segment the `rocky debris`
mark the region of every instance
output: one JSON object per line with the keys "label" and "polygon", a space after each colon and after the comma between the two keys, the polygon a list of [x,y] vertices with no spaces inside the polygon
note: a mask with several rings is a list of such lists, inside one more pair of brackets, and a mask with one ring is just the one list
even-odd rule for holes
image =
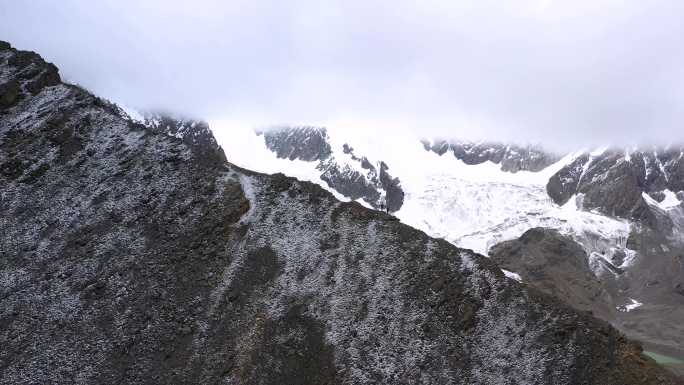
{"label": "rocky debris", "polygon": [[551,177],[547,185],[547,193],[559,205],[565,204],[572,196],[583,195],[583,207],[588,210],[597,210],[607,215],[636,220],[649,226],[662,225],[643,197],[643,193],[647,193],[657,201],[662,201],[665,197],[664,190],[668,190],[676,194],[684,188],[684,165],[683,150],[679,148],[669,148],[665,149],[641,150],[628,152],[612,149],[582,154]]}
{"label": "rocky debris", "polygon": [[500,164],[503,171],[515,173],[522,170],[535,172],[543,169],[559,160],[560,156],[546,151],[538,146],[519,146],[488,142],[481,142],[477,143],[464,141],[428,140],[423,140],[422,142],[425,149],[436,153],[441,156],[447,152],[452,152],[455,157],[460,160],[469,165],[474,165],[483,163],[489,161],[496,164]]}
{"label": "rocky debris", "polygon": [[[342,203],[317,186],[280,175],[259,175],[223,162],[206,162],[185,141],[128,121],[92,95],[75,86],[56,83],[2,110],[0,118],[0,165],[15,165],[0,176],[0,341],[0,384],[28,383],[83,384],[119,383],[354,384],[388,383],[455,384],[533,383],[548,384],[676,384],[675,380],[608,324],[569,308],[546,295],[508,280],[489,259],[435,239],[356,203]],[[3,73],[22,71],[1,63]]]}
{"label": "rocky debris", "polygon": [[591,311],[602,319],[611,320],[615,311],[615,304],[614,293],[610,293],[606,286],[596,277],[589,264],[589,258],[582,246],[570,238],[561,234],[557,230],[542,228],[534,228],[527,231],[517,239],[506,241],[493,246],[489,251],[489,256],[499,264],[502,268],[519,274],[523,281],[539,289],[544,292],[555,296],[565,301],[576,309],[587,311]]}
{"label": "rocky debris", "polygon": [[320,178],[331,188],[351,200],[363,199],[368,204],[377,209],[385,207],[391,212],[398,211],[403,204],[404,195],[399,178],[393,177],[389,174],[389,167],[385,162],[381,161],[374,163],[364,156],[357,156],[351,146],[345,142],[342,147],[342,154],[335,154],[329,143],[329,137],[325,127],[293,127],[285,126],[257,132],[258,135],[264,135],[266,146],[280,158],[313,162],[318,162],[316,169],[321,172]]}

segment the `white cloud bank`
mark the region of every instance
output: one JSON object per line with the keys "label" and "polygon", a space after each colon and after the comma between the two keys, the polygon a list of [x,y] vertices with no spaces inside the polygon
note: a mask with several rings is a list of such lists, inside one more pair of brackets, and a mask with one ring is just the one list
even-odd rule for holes
{"label": "white cloud bank", "polygon": [[64,77],[116,101],[141,108],[164,108],[207,119],[228,119],[249,126],[288,123],[343,125],[351,130],[371,129],[389,133],[400,128],[432,135],[539,142],[558,147],[680,142],[684,141],[684,50],[680,49],[684,28],[684,1],[541,0],[503,1],[229,1],[207,0],[190,2],[121,0],[5,1],[0,1],[0,37],[19,48],[35,50],[59,66]]}

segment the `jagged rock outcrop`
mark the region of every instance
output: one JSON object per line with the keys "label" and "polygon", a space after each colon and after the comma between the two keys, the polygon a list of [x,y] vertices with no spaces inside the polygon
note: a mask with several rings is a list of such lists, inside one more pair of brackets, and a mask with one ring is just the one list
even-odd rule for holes
{"label": "jagged rock outcrop", "polygon": [[[124,118],[108,104],[77,87],[60,83],[47,85],[0,110],[0,164],[6,172],[0,173],[0,253],[0,384],[98,384],[107,383],[369,384],[374,383],[439,384],[675,384],[674,380],[608,324],[576,312],[548,296],[509,281],[489,259],[433,238],[356,203],[342,203],[315,185],[279,175],[256,174],[221,161],[209,161],[186,142]],[[25,68],[8,62],[18,51],[0,48],[0,67],[4,77],[13,78]],[[48,65],[38,58],[31,63],[43,68]],[[23,91],[28,80],[18,79]]]}
{"label": "jagged rock outcrop", "polygon": [[7,53],[3,59],[7,62],[0,71],[0,108],[9,108],[18,102],[39,92],[45,87],[57,85],[60,81],[58,70],[53,64],[44,62],[40,56],[34,52],[24,51],[11,51],[9,43],[0,42],[0,50]]}
{"label": "jagged rock outcrop", "polygon": [[[561,234],[557,230],[544,228],[534,228],[527,231],[519,238],[500,243],[492,247],[489,251],[489,256],[503,268],[519,274],[523,281],[530,284],[544,292],[555,296],[565,301],[570,305],[579,310],[592,311],[603,319],[612,320],[616,309],[614,295],[617,290],[610,291],[610,286],[603,284],[594,274],[589,263],[589,257],[581,245],[570,238]],[[620,269],[610,264],[615,270]]]}
{"label": "jagged rock outcrop", "polygon": [[399,210],[403,204],[404,195],[399,178],[393,177],[389,174],[389,167],[384,161],[372,162],[364,156],[357,156],[351,146],[346,143],[342,146],[342,154],[335,154],[329,142],[329,137],[325,127],[294,127],[284,126],[256,132],[264,137],[266,146],[280,158],[284,158],[292,160],[296,159],[309,162],[318,162],[316,169],[321,173],[320,178],[331,188],[344,196],[353,200],[362,199],[374,208],[387,208],[391,213]]}
{"label": "jagged rock outcrop", "polygon": [[389,168],[382,160],[374,166],[366,157],[357,157],[354,153],[354,149],[347,144],[343,144],[343,152],[349,156],[352,162],[356,162],[360,165],[361,169],[349,167],[346,163],[342,165],[333,157],[321,162],[316,168],[322,172],[321,178],[329,186],[343,195],[352,199],[362,199],[376,208],[386,207],[391,212],[398,211],[403,204],[404,195],[399,178],[392,177],[388,172]]}
{"label": "jagged rock outcrop", "polygon": [[425,149],[436,153],[441,156],[447,152],[452,152],[455,157],[460,160],[469,165],[474,165],[483,163],[489,161],[496,164],[500,164],[503,171],[512,172],[514,173],[521,170],[534,172],[539,171],[554,163],[560,159],[558,155],[548,152],[537,146],[524,146],[508,145],[499,143],[483,142],[478,143],[462,141],[456,141],[436,140],[432,141],[424,140],[422,142]]}
{"label": "jagged rock outcrop", "polygon": [[607,215],[640,221],[649,226],[663,225],[666,232],[671,225],[658,220],[641,193],[647,193],[659,202],[665,198],[664,190],[668,190],[675,194],[684,189],[684,152],[678,148],[669,148],[650,151],[642,150],[628,152],[608,149],[608,150],[582,154],[551,177],[547,185],[547,193],[558,204],[565,204],[572,196],[582,195],[583,208],[589,210],[597,210]]}

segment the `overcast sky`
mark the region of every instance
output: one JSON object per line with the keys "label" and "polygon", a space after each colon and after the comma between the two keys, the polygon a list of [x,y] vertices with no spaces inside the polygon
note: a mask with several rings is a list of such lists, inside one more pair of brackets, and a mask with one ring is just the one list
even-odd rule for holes
{"label": "overcast sky", "polygon": [[351,129],[375,129],[386,134],[403,127],[431,135],[539,142],[557,146],[581,146],[603,144],[629,144],[642,141],[681,142],[684,138],[684,1],[539,0],[498,1],[318,1],[177,1],[0,0],[0,38],[22,49],[35,50],[60,67],[63,78],[80,84],[100,95],[136,108],[163,108],[206,119],[227,119],[247,125],[286,123],[346,125]]}

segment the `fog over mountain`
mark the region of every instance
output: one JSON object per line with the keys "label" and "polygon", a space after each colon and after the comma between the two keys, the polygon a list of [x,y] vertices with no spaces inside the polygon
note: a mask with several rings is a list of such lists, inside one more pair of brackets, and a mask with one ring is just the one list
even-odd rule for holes
{"label": "fog over mountain", "polygon": [[677,1],[630,2],[585,0],[566,2],[544,0],[512,2],[397,1],[387,2],[343,1],[322,3],[313,1],[197,1],[190,3],[162,1],[0,1],[0,37],[21,49],[35,50],[60,67],[64,78],[120,103],[139,109],[162,108],[204,119],[231,121],[214,130],[284,123],[340,126],[350,130],[376,130],[385,134],[401,129],[436,136],[540,143],[561,149],[610,144],[622,145],[681,142],[684,111],[684,54],[679,47],[683,30],[684,4]]}

